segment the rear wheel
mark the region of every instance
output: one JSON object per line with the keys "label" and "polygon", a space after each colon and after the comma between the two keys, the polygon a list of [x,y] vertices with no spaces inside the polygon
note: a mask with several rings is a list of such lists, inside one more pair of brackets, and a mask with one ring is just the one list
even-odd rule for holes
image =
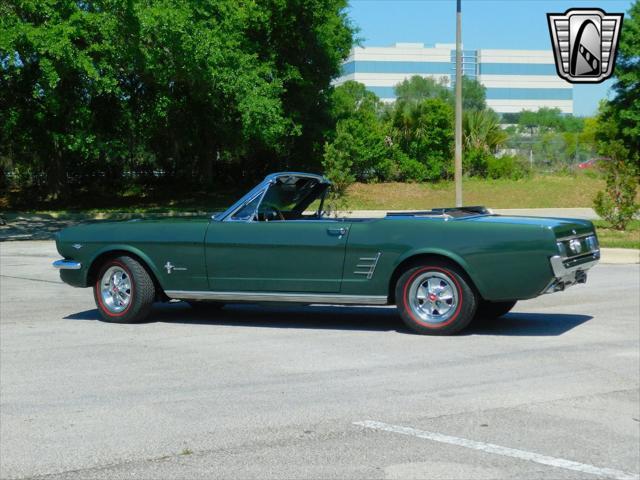
{"label": "rear wheel", "polygon": [[510,301],[492,302],[483,300],[479,302],[475,317],[475,321],[489,321],[494,320],[508,313],[515,305],[518,302],[514,300]]}
{"label": "rear wheel", "polygon": [[447,263],[434,261],[411,268],[402,274],[396,285],[395,298],[400,315],[407,326],[417,333],[431,335],[451,335],[457,333],[466,327],[474,316],[477,300],[472,287],[465,274],[456,266]]}
{"label": "rear wheel", "polygon": [[106,261],[99,270],[94,288],[94,296],[99,313],[105,321],[119,323],[133,323],[142,321],[148,316],[155,298],[155,288],[152,278],[140,262],[128,256],[120,256]]}

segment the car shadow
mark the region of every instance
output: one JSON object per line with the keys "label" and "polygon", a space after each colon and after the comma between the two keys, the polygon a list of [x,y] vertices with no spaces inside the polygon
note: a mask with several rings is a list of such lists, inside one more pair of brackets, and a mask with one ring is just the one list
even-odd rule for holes
{"label": "car shadow", "polygon": [[[221,309],[212,309],[208,311],[197,311],[182,302],[156,304],[152,313],[146,323],[163,322],[177,324],[231,326],[261,328],[279,328],[378,331],[393,331],[409,334],[413,333],[403,324],[394,307],[334,306],[313,305],[301,306],[231,304]],[[465,335],[532,336],[556,336],[561,335],[593,318],[589,315],[554,313],[527,313],[513,312],[493,321],[477,319],[460,334]],[[65,319],[74,320],[101,320],[97,308],[68,315]]]}

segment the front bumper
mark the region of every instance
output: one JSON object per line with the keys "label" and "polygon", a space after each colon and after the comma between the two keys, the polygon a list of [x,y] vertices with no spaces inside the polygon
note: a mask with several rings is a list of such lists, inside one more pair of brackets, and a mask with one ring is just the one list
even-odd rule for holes
{"label": "front bumper", "polygon": [[82,268],[82,264],[76,261],[64,259],[61,259],[53,262],[53,267],[60,270],[79,270]]}
{"label": "front bumper", "polygon": [[568,259],[557,255],[553,256],[549,259],[554,278],[542,293],[552,293],[565,290],[567,287],[581,283],[586,283],[588,270],[597,264],[600,258],[600,251],[596,250],[580,257]]}
{"label": "front bumper", "polygon": [[53,262],[53,267],[59,270],[61,280],[68,285],[75,287],[86,287],[86,270],[83,266],[82,263],[74,260],[64,259]]}

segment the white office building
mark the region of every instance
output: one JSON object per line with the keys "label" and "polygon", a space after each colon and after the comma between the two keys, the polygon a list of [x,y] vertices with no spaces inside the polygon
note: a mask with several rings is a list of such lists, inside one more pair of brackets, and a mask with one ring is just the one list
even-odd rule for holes
{"label": "white office building", "polygon": [[[564,113],[573,113],[573,85],[557,76],[552,50],[493,50],[463,50],[463,73],[474,78],[486,87],[487,105],[499,113],[511,113],[526,110],[536,110],[542,107],[558,108]],[[351,79],[362,83],[384,101],[390,102],[395,99],[394,87],[405,79],[415,75],[440,79],[452,85],[455,75],[455,44],[437,44],[433,47],[426,47],[420,43],[397,43],[391,47],[355,47],[344,63],[342,75],[334,82],[338,85]]]}

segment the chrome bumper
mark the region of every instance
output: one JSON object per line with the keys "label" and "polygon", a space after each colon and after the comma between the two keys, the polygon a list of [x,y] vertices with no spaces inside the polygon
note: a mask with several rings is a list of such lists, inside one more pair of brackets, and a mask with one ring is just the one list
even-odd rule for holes
{"label": "chrome bumper", "polygon": [[64,270],[80,270],[83,265],[79,262],[65,259],[61,259],[53,262],[53,267],[57,269]]}
{"label": "chrome bumper", "polygon": [[581,283],[586,283],[587,275],[587,271],[598,263],[600,256],[600,251],[598,250],[576,259],[570,259],[564,258],[558,255],[551,257],[549,261],[555,278],[551,281],[549,285],[544,289],[542,293],[552,293],[562,291],[570,286]]}

